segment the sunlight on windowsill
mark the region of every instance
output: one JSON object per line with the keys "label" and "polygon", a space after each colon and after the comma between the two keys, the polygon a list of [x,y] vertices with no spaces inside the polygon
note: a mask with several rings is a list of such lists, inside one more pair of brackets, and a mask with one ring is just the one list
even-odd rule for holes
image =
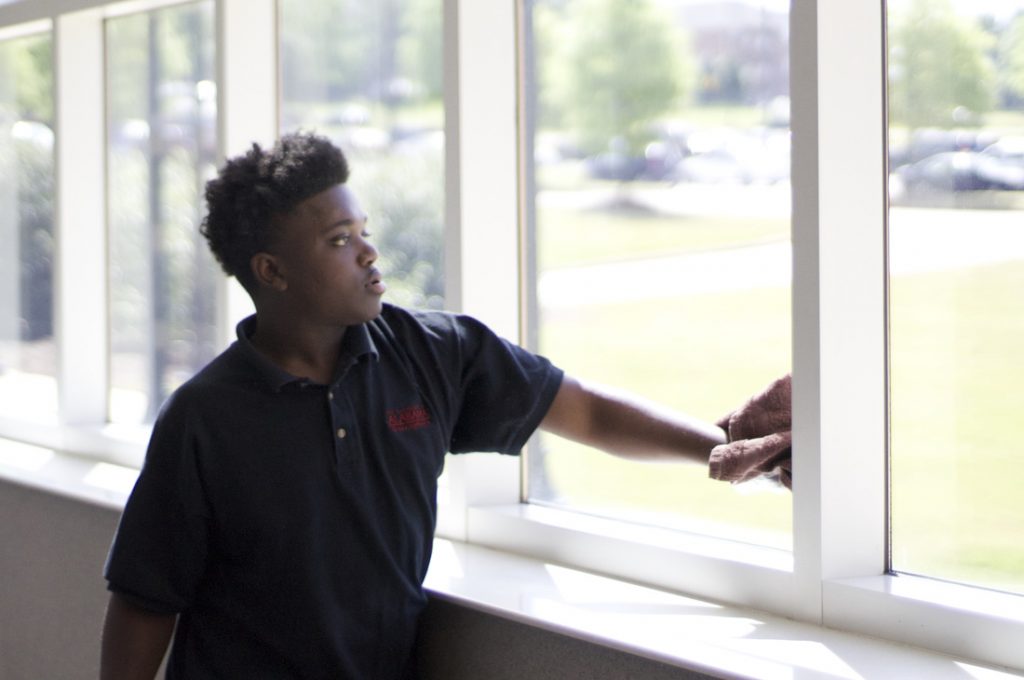
{"label": "sunlight on windowsill", "polygon": [[446,539],[438,539],[425,586],[432,596],[467,608],[676,666],[725,677],[855,679],[882,677],[973,678],[981,680],[1007,679],[1019,676],[917,648],[789,620],[759,612],[716,604],[516,555]]}

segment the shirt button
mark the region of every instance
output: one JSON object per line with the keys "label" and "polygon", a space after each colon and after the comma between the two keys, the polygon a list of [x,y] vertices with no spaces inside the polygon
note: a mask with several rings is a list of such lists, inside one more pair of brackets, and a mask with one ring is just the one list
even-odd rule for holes
{"label": "shirt button", "polygon": [[340,439],[344,439],[347,435],[347,431],[343,428],[339,428],[337,431],[337,437]]}
{"label": "shirt button", "polygon": [[331,401],[332,400],[334,399],[334,395],[333,391],[329,391],[328,393],[328,397]]}

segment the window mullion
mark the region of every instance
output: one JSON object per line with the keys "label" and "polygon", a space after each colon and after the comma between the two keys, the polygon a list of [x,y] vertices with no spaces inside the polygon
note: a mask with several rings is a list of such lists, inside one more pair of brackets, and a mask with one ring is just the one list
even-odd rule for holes
{"label": "window mullion", "polygon": [[820,399],[820,305],[819,228],[818,49],[817,0],[797,1],[790,6],[790,45],[792,232],[793,268],[792,290],[793,338],[793,453],[794,463],[793,532],[794,574],[802,610],[794,615],[808,621],[821,621],[821,487],[819,450],[821,446]]}
{"label": "window mullion", "polygon": [[[225,159],[245,152],[255,142],[269,146],[277,138],[279,123],[279,81],[277,0],[217,0],[217,86],[219,165]],[[234,327],[237,322],[254,311],[251,300],[236,280],[230,279],[218,291],[222,301],[223,319],[222,335],[225,343],[234,337]]]}
{"label": "window mullion", "polygon": [[457,62],[446,69],[446,89],[453,86],[458,102],[446,100],[448,163],[455,161],[448,178],[447,198],[457,210],[449,212],[448,239],[458,245],[458,251],[449,251],[449,269],[457,268],[455,281],[462,281],[461,290],[452,291],[451,306],[486,321],[497,333],[515,340],[519,331],[518,293],[519,289],[517,218],[517,150],[514,3],[497,0],[445,3],[454,6],[455,55]]}
{"label": "window mullion", "polygon": [[[444,0],[446,160],[445,260],[446,298],[449,307],[480,319],[501,335],[514,341],[519,336],[519,261],[517,227],[517,149],[515,59],[515,3],[498,0]],[[519,502],[519,479],[515,462],[499,456],[451,456],[447,467],[451,514],[440,523],[446,536],[466,538],[464,509],[471,505]]]}
{"label": "window mullion", "polygon": [[822,575],[826,579],[882,574],[886,568],[886,278],[885,247],[886,185],[883,32],[882,3],[818,3],[819,145],[819,238],[821,359],[820,363],[822,455],[821,468]]}
{"label": "window mullion", "polygon": [[[795,531],[796,569],[803,586],[811,590],[815,581],[881,575],[886,569],[886,453],[885,130],[882,3],[794,2],[794,50],[804,58],[794,57],[794,309]],[[805,122],[803,138],[797,124]]]}
{"label": "window mullion", "polygon": [[104,73],[103,19],[101,10],[95,9],[59,15],[55,25],[56,148],[57,186],[57,264],[55,314],[57,326],[60,415],[62,423],[70,425],[99,425],[106,421],[107,389],[109,380],[107,347],[109,330],[106,295],[101,293],[107,289],[105,212],[106,174],[96,168],[105,166]]}

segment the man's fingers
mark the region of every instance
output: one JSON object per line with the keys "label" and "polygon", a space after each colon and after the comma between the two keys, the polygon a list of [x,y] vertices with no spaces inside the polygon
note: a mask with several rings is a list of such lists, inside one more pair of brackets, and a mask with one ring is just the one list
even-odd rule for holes
{"label": "man's fingers", "polygon": [[765,436],[735,441],[715,447],[709,456],[709,476],[713,479],[734,482],[744,481],[772,471],[776,467],[788,460],[791,447],[791,431],[777,432]]}

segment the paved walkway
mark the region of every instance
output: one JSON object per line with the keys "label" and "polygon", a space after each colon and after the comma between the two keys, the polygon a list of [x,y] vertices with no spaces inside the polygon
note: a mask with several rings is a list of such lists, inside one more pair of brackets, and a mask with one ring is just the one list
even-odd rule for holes
{"label": "paved walkway", "polygon": [[[542,274],[538,283],[538,294],[543,308],[613,303],[644,299],[667,298],[756,288],[789,286],[791,282],[791,247],[788,240],[740,247],[705,251],[680,255],[552,270]],[[890,259],[893,276],[898,276],[1019,260],[1024,267],[1024,215],[1014,211],[902,209],[892,211],[890,233]],[[750,202],[741,202],[743,210],[750,210]]]}

